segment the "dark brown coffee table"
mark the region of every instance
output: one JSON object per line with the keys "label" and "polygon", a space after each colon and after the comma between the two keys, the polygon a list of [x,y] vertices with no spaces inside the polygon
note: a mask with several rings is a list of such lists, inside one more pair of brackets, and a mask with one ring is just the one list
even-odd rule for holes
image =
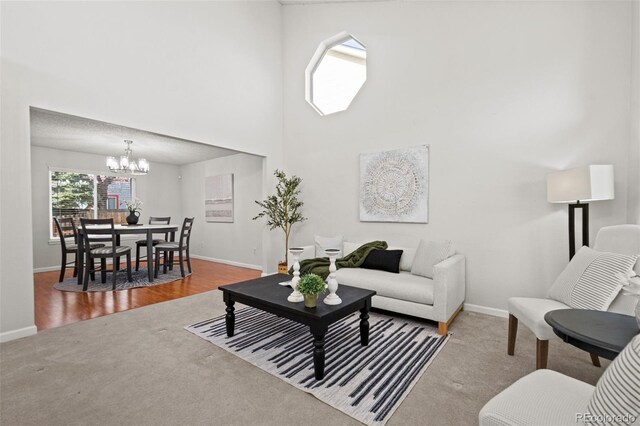
{"label": "dark brown coffee table", "polygon": [[341,285],[337,291],[343,303],[336,305],[327,305],[323,303],[324,295],[320,295],[316,308],[306,308],[302,302],[294,303],[287,301],[287,297],[292,291],[291,287],[281,286],[277,283],[290,280],[291,276],[284,274],[277,274],[234,284],[218,287],[223,293],[223,299],[226,305],[226,330],[229,337],[234,335],[235,320],[234,307],[235,302],[244,304],[308,326],[313,337],[314,350],[313,354],[315,378],[320,381],[324,376],[325,352],[324,347],[326,334],[330,325],[355,312],[360,310],[360,340],[362,346],[367,346],[369,342],[369,330],[368,313],[371,307],[371,299],[377,293],[374,291]]}

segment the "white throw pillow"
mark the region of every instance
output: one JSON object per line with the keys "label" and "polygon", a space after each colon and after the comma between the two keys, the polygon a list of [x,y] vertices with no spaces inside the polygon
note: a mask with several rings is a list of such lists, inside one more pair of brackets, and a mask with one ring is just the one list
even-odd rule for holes
{"label": "white throw pillow", "polygon": [[[587,412],[597,418],[605,418],[603,422],[591,422],[588,424],[606,424],[627,425],[636,424],[635,420],[640,418],[640,394],[639,390],[640,376],[640,335],[633,338],[609,366],[599,380],[587,408]],[[605,419],[615,416],[620,416],[619,420],[611,422]]]}
{"label": "white throw pillow", "polygon": [[343,235],[332,237],[314,236],[315,244],[315,253],[316,257],[327,257],[327,256],[324,250],[329,249],[335,249],[339,250],[338,257],[336,258],[342,258],[343,246]]}
{"label": "white throw pillow", "polygon": [[395,246],[390,246],[387,250],[404,250],[401,257],[399,266],[401,271],[405,271],[410,272],[412,268],[413,263],[416,253],[417,248],[410,248]]}
{"label": "white throw pillow", "polygon": [[343,244],[343,256],[347,256],[349,254],[353,252],[361,246],[363,245],[363,243],[359,243],[349,242],[345,241]]}
{"label": "white throw pillow", "polygon": [[615,253],[596,251],[584,245],[575,255],[567,266],[557,278],[548,293],[548,298],[564,303],[572,308],[579,309],[606,310],[628,280],[629,273],[636,261],[636,256],[632,256]]}
{"label": "white throw pillow", "polygon": [[455,250],[452,242],[448,240],[442,241],[433,241],[421,240],[416,252],[411,269],[411,274],[422,276],[429,278],[433,278],[433,269],[435,265],[455,254]]}

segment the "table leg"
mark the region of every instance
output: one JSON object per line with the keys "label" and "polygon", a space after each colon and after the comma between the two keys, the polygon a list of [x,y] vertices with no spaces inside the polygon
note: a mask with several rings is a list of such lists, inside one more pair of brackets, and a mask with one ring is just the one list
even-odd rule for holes
{"label": "table leg", "polygon": [[[174,251],[170,251],[169,253],[168,251],[169,263],[169,270],[173,272],[174,254],[175,253]],[[170,235],[170,242],[175,242],[175,231],[172,231]]]}
{"label": "table leg", "polygon": [[84,240],[83,235],[79,235],[78,241],[78,245],[76,254],[77,278],[77,285],[83,285],[84,269]]}
{"label": "table leg", "polygon": [[362,346],[368,346],[369,342],[369,321],[368,323],[369,316],[368,314],[370,310],[371,306],[371,301],[367,300],[364,307],[359,311],[361,312],[360,317],[360,338]]}
{"label": "table leg", "polygon": [[324,347],[325,343],[325,335],[327,331],[327,327],[317,327],[319,328],[311,327],[311,333],[314,339],[313,342],[314,347],[313,356],[315,379],[317,380],[321,380],[324,378],[325,356],[325,351]]}
{"label": "table leg", "polygon": [[[117,261],[113,266],[114,272],[120,270],[120,259],[118,256]],[[116,246],[121,246],[121,235],[117,233],[116,236]]]}
{"label": "table leg", "polygon": [[226,292],[224,296],[224,301],[226,305],[226,314],[225,319],[227,336],[231,338],[234,334],[235,321],[234,306],[235,302]]}
{"label": "table leg", "polygon": [[153,267],[154,264],[153,259],[154,250],[153,243],[153,234],[150,228],[147,232],[147,260],[148,278],[149,282],[153,282],[154,278],[154,274]]}

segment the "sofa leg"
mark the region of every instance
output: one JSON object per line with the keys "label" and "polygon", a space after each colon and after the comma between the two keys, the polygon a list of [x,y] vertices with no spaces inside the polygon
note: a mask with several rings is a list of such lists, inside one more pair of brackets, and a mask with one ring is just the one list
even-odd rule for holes
{"label": "sofa leg", "polygon": [[448,324],[445,322],[439,322],[438,325],[438,334],[442,336],[446,336],[447,334],[448,328]]}
{"label": "sofa leg", "polygon": [[592,353],[590,354],[591,358],[592,364],[597,367],[601,367],[601,364],[598,355],[592,354]]}
{"label": "sofa leg", "polygon": [[463,309],[463,305],[461,304],[451,316],[448,320],[447,322],[438,322],[438,334],[442,336],[448,335],[447,334],[449,325],[451,325],[451,324],[456,317]]}
{"label": "sofa leg", "polygon": [[515,345],[518,327],[518,319],[511,314],[509,314],[508,337],[508,348],[507,353],[512,356],[514,355]]}
{"label": "sofa leg", "polygon": [[548,348],[549,340],[544,340],[536,339],[536,369],[547,369],[548,352]]}

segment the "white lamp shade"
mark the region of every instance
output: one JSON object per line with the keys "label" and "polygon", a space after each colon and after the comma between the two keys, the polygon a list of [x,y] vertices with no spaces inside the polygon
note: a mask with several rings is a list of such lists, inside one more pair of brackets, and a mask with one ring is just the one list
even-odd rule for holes
{"label": "white lamp shade", "polygon": [[614,178],[613,165],[590,165],[572,169],[550,173],[547,177],[547,197],[549,202],[554,203],[574,203],[578,201],[585,202],[601,200],[609,200],[614,199]]}

